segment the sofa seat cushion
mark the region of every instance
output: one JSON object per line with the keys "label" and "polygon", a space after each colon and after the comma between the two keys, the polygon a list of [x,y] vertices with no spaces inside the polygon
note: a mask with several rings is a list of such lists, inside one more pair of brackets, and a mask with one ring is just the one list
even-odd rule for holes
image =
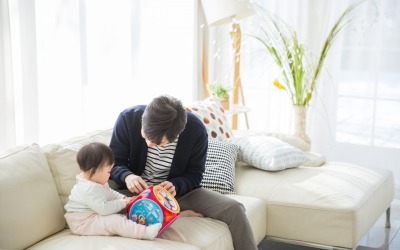
{"label": "sofa seat cushion", "polygon": [[42,150],[37,144],[26,146],[21,146],[4,152],[0,154],[0,195],[1,199],[0,206],[0,249],[23,249],[63,229],[65,225],[61,204],[57,194],[57,190],[44,154]]}
{"label": "sofa seat cushion", "polygon": [[[204,250],[218,250],[222,249],[226,250],[233,249],[232,241],[232,237],[228,227],[226,224],[220,221],[209,218],[185,217],[179,218],[159,236],[161,238],[190,244],[198,246]],[[266,208],[265,202],[261,199],[257,198],[237,195],[226,195],[238,201],[243,204],[246,210],[246,214],[252,228],[255,239],[257,243],[261,242],[265,236],[266,232]]]}
{"label": "sofa seat cushion", "polygon": [[372,226],[384,211],[389,207],[394,195],[394,184],[392,172],[383,168],[371,169],[350,164],[329,162],[320,167],[302,167],[276,172],[261,171],[243,163],[237,163],[235,186],[237,194],[258,197],[264,200],[267,204],[266,234],[270,237],[295,240],[324,245],[348,248],[355,248],[364,235]]}
{"label": "sofa seat cushion", "polygon": [[152,241],[146,240],[139,240],[116,236],[80,236],[71,234],[69,228],[62,231],[26,249],[29,250],[69,250],[73,249],[76,250],[99,249],[116,250],[133,250],[152,249],[175,250],[199,250],[201,248],[188,244],[161,239],[156,239]]}
{"label": "sofa seat cushion", "polygon": [[222,249],[227,250],[233,250],[232,238],[228,227],[226,224],[220,221],[209,218],[187,217],[180,217],[158,237],[164,239],[191,244],[199,247],[203,250],[218,250]]}

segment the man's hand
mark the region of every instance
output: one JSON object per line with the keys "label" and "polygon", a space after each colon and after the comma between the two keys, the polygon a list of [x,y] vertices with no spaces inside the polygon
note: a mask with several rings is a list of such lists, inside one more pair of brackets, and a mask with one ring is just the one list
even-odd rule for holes
{"label": "man's hand", "polygon": [[132,174],[130,175],[129,175],[125,178],[125,182],[128,189],[130,191],[133,193],[137,193],[138,194],[145,190],[148,186],[144,180],[139,176]]}
{"label": "man's hand", "polygon": [[175,186],[172,183],[168,181],[165,181],[159,184],[159,185],[168,191],[169,191],[172,196],[175,196],[176,194]]}

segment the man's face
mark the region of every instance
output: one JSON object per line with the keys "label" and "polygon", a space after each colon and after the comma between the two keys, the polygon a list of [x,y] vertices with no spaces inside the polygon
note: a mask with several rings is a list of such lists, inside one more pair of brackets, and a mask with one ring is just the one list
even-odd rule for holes
{"label": "man's face", "polygon": [[160,147],[167,145],[169,142],[166,136],[164,135],[161,141],[161,143],[157,144],[153,142],[148,139],[147,138],[142,128],[141,130],[141,134],[144,139],[145,139],[146,143],[148,146],[149,147],[162,146]]}

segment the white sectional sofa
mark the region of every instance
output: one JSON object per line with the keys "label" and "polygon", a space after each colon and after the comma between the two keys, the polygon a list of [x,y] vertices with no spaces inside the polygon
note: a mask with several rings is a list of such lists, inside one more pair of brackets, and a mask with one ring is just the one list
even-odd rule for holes
{"label": "white sectional sofa", "polygon": [[[111,135],[111,130],[97,131],[56,144],[41,146],[36,144],[18,147],[0,153],[0,249],[61,249],[83,250],[96,249],[118,250],[127,249],[193,249],[214,250],[233,249],[230,232],[224,223],[208,218],[179,218],[158,238],[153,241],[137,240],[114,236],[74,236],[66,226],[63,207],[67,200],[70,191],[75,182],[75,176],[79,171],[75,158],[77,152],[81,146],[93,141],[108,143]],[[263,171],[242,162],[237,162],[235,177],[235,194],[230,196],[244,204],[250,222],[257,242],[261,242],[265,237],[294,243],[330,246],[337,248],[355,248],[363,236],[390,205],[393,198],[393,174],[389,171],[381,168],[373,170],[343,163],[327,163],[319,167],[311,167],[303,166],[276,172]]]}

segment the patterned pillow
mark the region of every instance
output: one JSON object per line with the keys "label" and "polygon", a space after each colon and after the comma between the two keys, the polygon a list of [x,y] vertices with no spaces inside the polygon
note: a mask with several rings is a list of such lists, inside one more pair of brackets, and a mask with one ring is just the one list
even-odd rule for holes
{"label": "patterned pillow", "polygon": [[205,170],[201,184],[205,188],[213,190],[223,194],[235,194],[234,188],[235,172],[235,163],[237,158],[238,148],[236,145],[226,142],[214,140],[209,140],[208,147],[207,156],[205,166]]}
{"label": "patterned pillow", "polygon": [[277,171],[297,167],[310,161],[304,152],[279,139],[267,136],[246,136],[244,137],[236,137],[228,140],[239,147],[238,160],[245,162],[252,166],[263,170],[272,171]]}
{"label": "patterned pillow", "polygon": [[232,132],[229,124],[225,115],[224,110],[219,102],[214,99],[210,98],[187,107],[186,109],[196,115],[199,119],[203,121],[210,139],[213,139],[221,141],[226,140],[232,137]]}

